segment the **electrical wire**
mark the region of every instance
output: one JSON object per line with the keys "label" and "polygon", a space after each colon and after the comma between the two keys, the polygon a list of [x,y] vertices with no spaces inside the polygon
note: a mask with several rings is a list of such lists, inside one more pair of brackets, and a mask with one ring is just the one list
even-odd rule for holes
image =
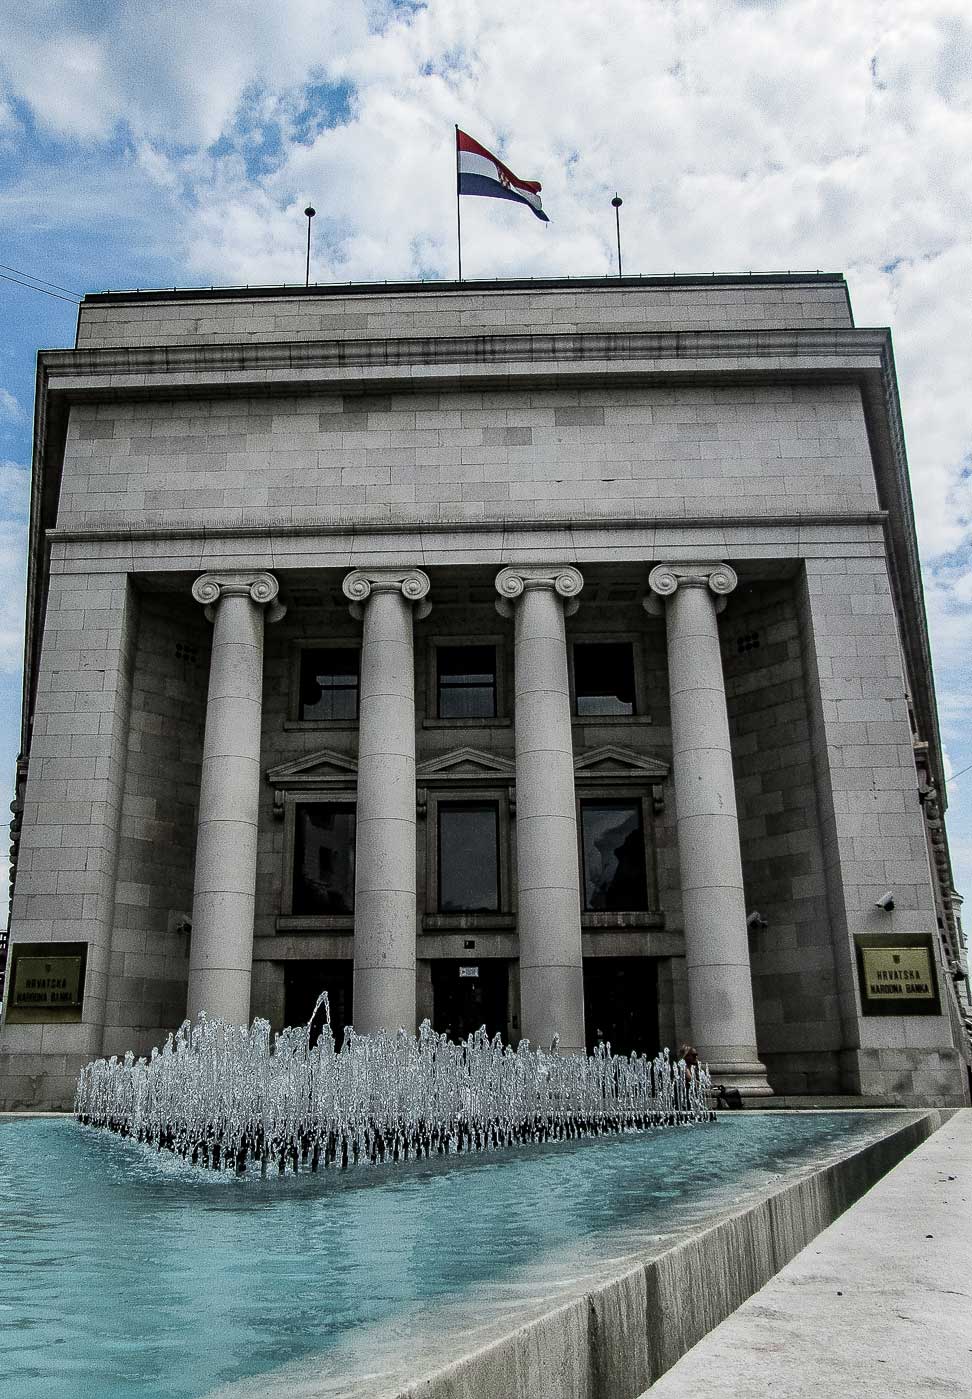
{"label": "electrical wire", "polygon": [[40,284],[37,288],[48,287],[61,292],[67,292],[70,296],[80,298],[80,294],[71,289],[46,281],[15,267],[0,264],[0,269],[7,272],[16,274],[20,277],[27,278],[30,282]]}
{"label": "electrical wire", "polygon": [[21,286],[26,288],[73,305],[80,305],[80,299],[76,301],[71,297],[57,293],[18,279],[0,272],[0,280],[4,280]]}
{"label": "electrical wire", "polygon": [[972,771],[972,765],[971,763],[957,773],[955,773],[950,777],[946,779],[946,784],[952,783],[965,774]]}

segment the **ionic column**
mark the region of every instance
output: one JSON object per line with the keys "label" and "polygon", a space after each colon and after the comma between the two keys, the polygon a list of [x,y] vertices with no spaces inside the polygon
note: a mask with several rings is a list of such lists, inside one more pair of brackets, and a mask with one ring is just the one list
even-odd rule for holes
{"label": "ionic column", "polygon": [[273,574],[253,571],[201,575],[192,586],[193,597],[204,606],[214,629],[205,728],[197,837],[187,1014],[193,1020],[201,1009],[232,1024],[249,1023],[260,779],[264,625],[282,617],[286,609],[277,600],[279,585]]}
{"label": "ionic column", "polygon": [[765,1068],[758,1060],[738,824],[717,616],[738,579],[727,564],[706,565],[659,565],[650,572],[646,611],[666,616],[678,846],[681,872],[690,1018],[695,1043],[702,1061],[709,1063],[714,1083],[733,1086],[749,1096],[769,1094]]}
{"label": "ionic column", "polygon": [[516,838],[522,1034],[534,1044],[546,1049],[558,1034],[562,1051],[585,1051],[585,1042],[578,855],[571,722],[564,616],[576,610],[584,579],[575,567],[505,567],[495,579],[500,615],[515,617],[515,748],[517,805]]}
{"label": "ionic column", "polygon": [[344,578],[343,593],[350,599],[352,615],[363,621],[359,703],[358,769],[356,832],[353,1011],[355,1028],[363,1034],[380,1030],[415,1029],[416,919],[416,825],[413,615],[428,615],[429,578],[419,570],[355,570]]}

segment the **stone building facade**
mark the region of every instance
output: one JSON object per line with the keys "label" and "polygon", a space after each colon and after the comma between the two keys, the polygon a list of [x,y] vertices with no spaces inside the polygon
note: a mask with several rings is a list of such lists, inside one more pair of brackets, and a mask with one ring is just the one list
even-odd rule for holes
{"label": "stone building facade", "polygon": [[79,1065],[100,1054],[145,1053],[190,1013],[299,1022],[327,988],[337,1026],[409,1028],[424,1017],[457,1035],[483,1024],[511,1040],[643,1050],[694,1040],[718,1080],[755,1096],[847,1094],[906,1103],[966,1101],[968,1054],[956,988],[966,963],[944,834],[941,754],[890,334],[854,327],[844,280],[838,275],[762,276],[106,294],[84,298],[75,350],[43,352],[39,360],[23,745],[16,813],[10,968],[0,1043],[0,1094],[6,1106],[68,1104]]}

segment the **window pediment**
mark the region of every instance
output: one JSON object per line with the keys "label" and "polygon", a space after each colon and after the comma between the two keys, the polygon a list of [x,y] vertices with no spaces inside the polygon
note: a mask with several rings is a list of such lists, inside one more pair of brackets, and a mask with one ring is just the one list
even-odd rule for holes
{"label": "window pediment", "polygon": [[419,764],[416,770],[416,781],[427,784],[438,781],[455,781],[464,783],[473,780],[512,781],[515,777],[515,764],[510,760],[469,747],[464,747]]}
{"label": "window pediment", "polygon": [[358,767],[357,760],[330,749],[324,749],[267,770],[266,777],[270,785],[276,788],[299,789],[319,788],[323,786],[338,784],[346,785],[349,780],[356,779]]}
{"label": "window pediment", "polygon": [[575,757],[574,768],[576,777],[596,779],[607,778],[614,780],[621,778],[654,784],[661,784],[669,777],[670,765],[662,760],[614,745],[606,745]]}

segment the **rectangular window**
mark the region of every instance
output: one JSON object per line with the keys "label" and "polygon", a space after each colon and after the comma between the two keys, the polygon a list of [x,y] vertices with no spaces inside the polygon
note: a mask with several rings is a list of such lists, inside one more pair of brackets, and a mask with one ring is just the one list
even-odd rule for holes
{"label": "rectangular window", "polygon": [[443,803],[438,805],[438,907],[440,912],[496,913],[499,909],[498,809],[494,802]]}
{"label": "rectangular window", "polygon": [[491,645],[449,646],[436,647],[437,687],[437,703],[438,717],[449,719],[492,718],[496,716],[496,647]]}
{"label": "rectangular window", "polygon": [[302,720],[355,720],[358,715],[358,696],[360,651],[356,648],[307,648],[301,650],[300,665],[298,718]]}
{"label": "rectangular window", "polygon": [[292,896],[292,914],[350,914],[354,907],[355,834],[355,808],[349,804],[310,802],[295,804],[294,861]]}
{"label": "rectangular window", "polygon": [[641,801],[581,801],[581,820],[585,911],[643,912],[648,909],[647,877]]}
{"label": "rectangular window", "polygon": [[635,689],[633,647],[630,642],[575,642],[573,647],[576,711],[579,716],[601,715],[616,716],[634,715],[635,711]]}

